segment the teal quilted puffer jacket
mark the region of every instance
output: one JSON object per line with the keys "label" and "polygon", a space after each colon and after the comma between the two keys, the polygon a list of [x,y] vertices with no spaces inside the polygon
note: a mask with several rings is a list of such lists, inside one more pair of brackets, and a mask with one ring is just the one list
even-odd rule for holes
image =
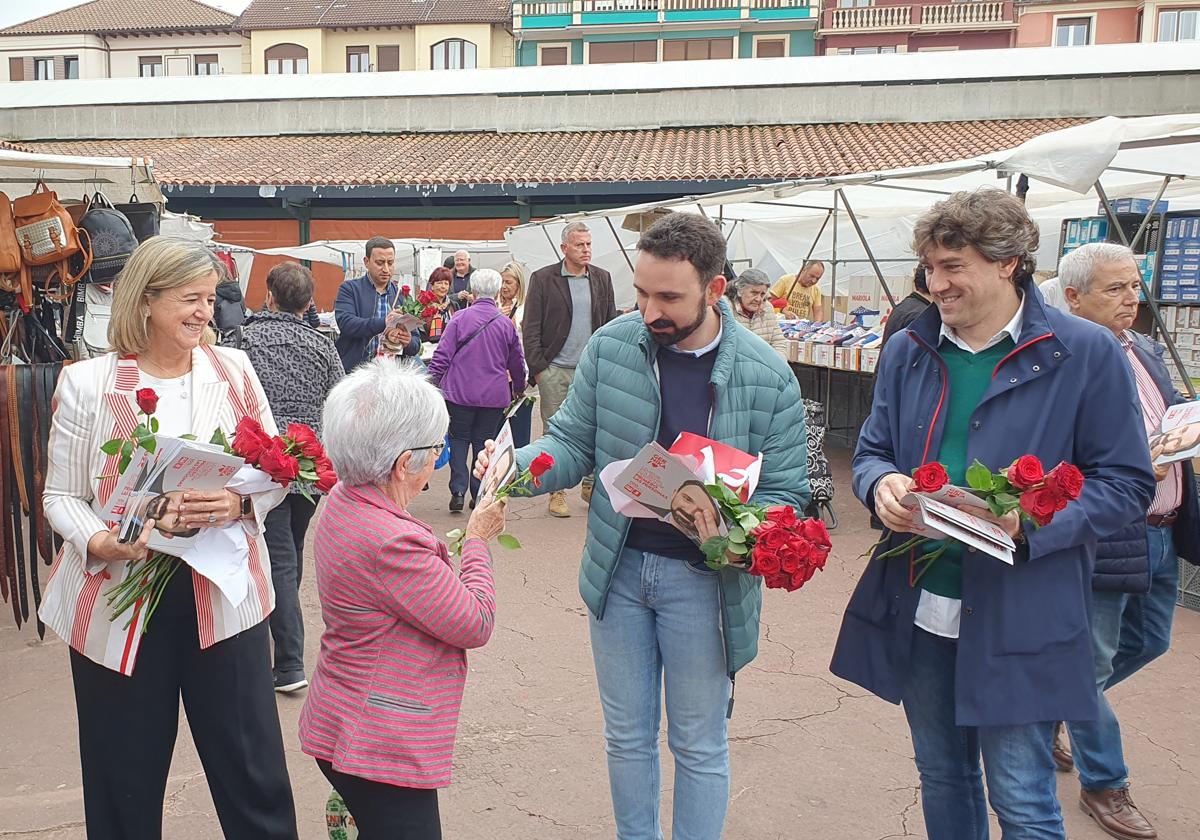
{"label": "teal quilted puffer jacket", "polygon": [[[550,422],[546,435],[516,454],[522,470],[538,453],[549,452],[556,466],[544,477],[540,494],[570,488],[615,461],[630,459],[657,437],[661,410],[656,360],[658,349],[637,312],[618,318],[598,330],[587,344],[566,400]],[[799,513],[810,499],[806,465],[806,430],[799,386],[789,367],[769,345],[735,322],[725,299],[719,302],[723,332],[712,376],[714,407],[709,437],[753,454],[761,451],[764,457],[761,479],[753,498],[758,503],[792,505]],[[609,585],[626,538],[630,520],[614,511],[606,491],[597,480],[593,494],[579,580],[580,594],[595,617],[603,618]],[[761,578],[728,569],[720,573],[727,671],[732,675],[756,657],[761,606]]]}

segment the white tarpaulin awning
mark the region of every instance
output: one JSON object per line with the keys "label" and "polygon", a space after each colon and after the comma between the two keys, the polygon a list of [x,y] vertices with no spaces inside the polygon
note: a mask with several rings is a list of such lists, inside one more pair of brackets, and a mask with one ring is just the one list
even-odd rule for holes
{"label": "white tarpaulin awning", "polygon": [[153,175],[152,161],[148,158],[88,157],[30,153],[0,148],[0,189],[13,198],[29,192],[40,180],[56,192],[61,200],[74,201],[99,191],[116,203],[124,202],[133,194],[141,201],[162,204],[163,199]]}
{"label": "white tarpaulin awning", "polygon": [[619,307],[633,304],[631,261],[635,261],[637,233],[621,227],[627,216],[660,208],[703,214],[720,223],[730,243],[729,255],[738,269],[753,265],[773,276],[794,271],[807,255],[834,261],[834,269],[822,284],[836,282],[837,292],[845,294],[855,277],[876,277],[849,217],[848,203],[886,277],[909,276],[915,260],[909,245],[913,223],[931,204],[953,191],[991,186],[1009,189],[1021,173],[1031,179],[1025,205],[1043,232],[1038,267],[1053,270],[1059,257],[1059,227],[1063,218],[1098,215],[1098,196],[1092,185],[1099,177],[1110,199],[1127,197],[1154,198],[1167,175],[1172,176],[1163,196],[1175,210],[1200,207],[1200,114],[1125,119],[1110,117],[1038,137],[1016,148],[965,160],[904,169],[781,182],[724,192],[589,213],[573,214],[510,228],[505,237],[515,257],[533,268],[561,259],[555,247],[567,222],[585,220],[593,232],[593,261],[612,272]]}
{"label": "white tarpaulin awning", "polygon": [[[504,240],[467,240],[391,239],[396,247],[396,274],[426,278],[434,265],[424,269],[429,260],[421,256],[432,250],[439,252],[437,263],[461,249],[467,250],[471,255],[472,265],[477,268],[501,269],[511,258],[509,244]],[[362,274],[365,241],[361,240],[323,240],[306,244],[265,249],[250,249],[261,255],[289,257],[293,259],[327,263],[340,267],[348,274]]]}

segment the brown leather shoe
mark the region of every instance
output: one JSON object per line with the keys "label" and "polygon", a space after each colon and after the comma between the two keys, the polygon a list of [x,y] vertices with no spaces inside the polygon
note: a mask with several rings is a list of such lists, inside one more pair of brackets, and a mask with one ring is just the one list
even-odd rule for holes
{"label": "brown leather shoe", "polygon": [[1063,723],[1059,721],[1056,725],[1052,753],[1053,760],[1059,772],[1069,773],[1075,768],[1069,742]]}
{"label": "brown leather shoe", "polygon": [[1080,790],[1080,807],[1106,833],[1119,840],[1157,840],[1157,832],[1132,801],[1128,788],[1097,791]]}

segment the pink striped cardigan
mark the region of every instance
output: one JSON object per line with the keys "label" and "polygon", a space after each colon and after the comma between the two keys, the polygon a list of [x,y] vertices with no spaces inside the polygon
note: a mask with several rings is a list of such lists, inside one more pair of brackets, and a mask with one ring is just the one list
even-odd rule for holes
{"label": "pink striped cardigan", "polygon": [[328,497],[315,534],[315,570],[325,629],[311,686],[300,720],[300,741],[304,753],[330,762],[337,771],[380,782],[415,788],[442,788],[450,783],[454,742],[466,675],[466,650],[486,644],[494,626],[495,596],[490,554],[484,541],[470,538],[465,545],[460,572],[455,573],[446,548],[427,525],[418,521],[374,487],[337,485]]}

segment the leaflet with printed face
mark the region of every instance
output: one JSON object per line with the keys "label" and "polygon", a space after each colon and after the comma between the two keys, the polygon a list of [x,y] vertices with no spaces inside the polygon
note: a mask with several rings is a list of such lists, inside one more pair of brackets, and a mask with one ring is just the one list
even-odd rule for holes
{"label": "leaflet with printed face", "polygon": [[698,545],[702,542],[696,527],[697,515],[706,510],[713,512],[720,534],[726,533],[727,526],[716,503],[708,493],[701,478],[686,467],[682,461],[653,441],[644,447],[613,480],[613,485],[624,495],[635,501],[653,517],[672,525]]}
{"label": "leaflet with printed face", "polygon": [[1170,406],[1164,414],[1159,430],[1150,437],[1149,444],[1152,451],[1159,450],[1154,463],[1160,465],[1200,457],[1200,400]]}
{"label": "leaflet with printed face", "polygon": [[909,493],[900,502],[913,510],[913,526],[909,530],[914,534],[935,539],[953,539],[1012,565],[1015,544],[1010,536],[996,524],[961,510],[953,505],[975,505],[986,509],[986,502],[963,488],[948,486],[932,493]]}
{"label": "leaflet with printed face", "polygon": [[219,446],[158,435],[154,454],[139,448],[126,471],[121,476],[108,503],[98,512],[103,520],[120,522],[119,541],[132,542],[137,539],[146,520],[152,519],[156,522],[148,543],[151,549],[177,556],[185,548],[191,546],[201,529],[184,527],[179,510],[184,491],[209,491],[224,488],[245,463],[241,457],[225,453]]}
{"label": "leaflet with printed face", "polygon": [[487,468],[480,484],[479,497],[483,498],[493,495],[496,490],[514,479],[517,474],[517,468],[512,433],[510,424],[506,420],[495,440],[495,446]]}

